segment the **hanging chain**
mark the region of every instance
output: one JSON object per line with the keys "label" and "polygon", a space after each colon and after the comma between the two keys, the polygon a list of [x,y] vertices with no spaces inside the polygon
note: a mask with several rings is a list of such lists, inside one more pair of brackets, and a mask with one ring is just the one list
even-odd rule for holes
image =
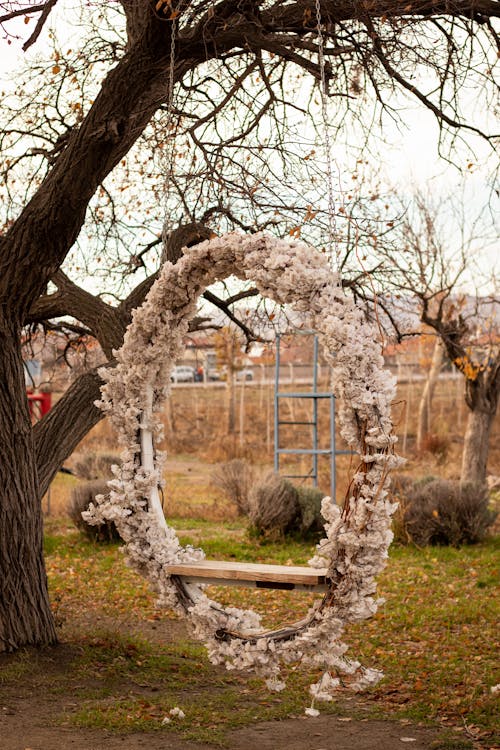
{"label": "hanging chain", "polygon": [[318,48],[318,58],[321,76],[320,81],[321,109],[323,126],[324,144],[326,158],[328,189],[328,244],[329,256],[331,265],[336,265],[336,270],[340,276],[341,264],[340,249],[338,243],[337,229],[335,209],[335,200],[333,184],[333,175],[331,142],[328,117],[328,85],[326,77],[326,68],[324,52],[324,40],[322,28],[322,18],[320,0],[316,0],[316,13]]}
{"label": "hanging chain", "polygon": [[165,141],[166,145],[164,162],[165,166],[164,205],[164,219],[162,233],[163,245],[166,246],[168,235],[171,228],[171,222],[168,209],[168,202],[174,169],[174,164],[176,133],[177,128],[173,122],[174,87],[175,69],[175,55],[176,29],[177,21],[175,17],[171,21],[170,52],[168,76],[168,89],[166,114]]}

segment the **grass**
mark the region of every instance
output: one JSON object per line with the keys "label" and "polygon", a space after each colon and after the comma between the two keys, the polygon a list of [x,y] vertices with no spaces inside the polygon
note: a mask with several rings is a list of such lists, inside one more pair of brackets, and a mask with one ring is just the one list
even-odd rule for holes
{"label": "grass", "polygon": [[48,522],[45,537],[46,563],[53,609],[59,622],[69,622],[83,611],[90,613],[100,613],[106,616],[121,616],[128,614],[154,619],[159,617],[147,584],[125,565],[118,544],[99,544],[85,539],[69,522],[59,520]]}
{"label": "grass", "polygon": [[[60,475],[51,487],[51,507],[54,515],[47,519],[45,544],[51,596],[64,645],[44,654],[25,651],[2,661],[0,685],[58,696],[71,695],[74,706],[58,713],[57,721],[85,727],[100,727],[119,732],[148,731],[174,731],[187,739],[224,744],[227,730],[261,720],[301,715],[309,700],[307,686],[315,677],[290,670],[286,692],[270,695],[258,680],[210,666],[201,646],[189,641],[176,614],[158,610],[146,583],[126,567],[118,545],[92,543],[78,534],[65,518],[66,503],[75,479]],[[351,654],[364,664],[383,669],[386,678],[374,689],[355,698],[344,694],[321,710],[360,718],[383,718],[430,723],[444,729],[433,750],[467,750],[473,747],[494,748],[498,706],[490,687],[500,682],[496,664],[498,611],[495,607],[495,589],[499,581],[498,542],[492,541],[461,549],[392,547],[390,563],[379,579],[379,593],[386,601],[374,619],[351,627],[346,635]],[[313,545],[295,541],[261,543],[248,539],[244,522],[208,482],[212,466],[178,454],[167,468],[166,500],[171,524],[178,530],[182,543],[202,546],[211,558],[305,564],[313,550]],[[188,410],[185,399],[193,399],[193,391],[177,390],[173,406],[175,429],[167,429],[167,436],[180,441],[182,450],[202,452],[210,462],[238,456],[239,441],[222,440],[217,431],[223,404],[215,401],[221,394],[196,391],[197,402]],[[265,626],[299,619],[311,604],[311,594],[220,588],[211,592],[221,603],[254,608],[262,613]],[[265,408],[270,393],[248,388],[245,424],[253,429],[244,438],[256,461],[269,462],[269,410]],[[416,476],[426,473],[455,476],[461,436],[450,432],[450,450],[446,466],[440,468],[431,454],[411,460],[404,471]],[[82,449],[103,450],[116,448],[108,425],[102,422],[86,440]],[[183,709],[189,720],[161,724],[174,705]],[[348,457],[339,461],[339,493],[350,474]],[[449,394],[441,393],[436,405],[442,417],[450,411]],[[500,458],[500,440],[492,439],[491,466]],[[402,404],[415,404],[416,394],[404,393]],[[410,424],[407,444],[414,440]],[[192,423],[183,417],[191,413]]]}
{"label": "grass", "polygon": [[[187,739],[223,744],[225,735],[228,730],[259,720],[278,719],[293,713],[303,696],[305,685],[304,677],[295,676],[285,697],[272,696],[259,684],[240,675],[233,675],[215,669],[208,664],[202,649],[182,640],[178,643],[155,647],[128,639],[118,648],[111,635],[106,639],[93,639],[93,646],[97,640],[99,662],[96,673],[96,652],[92,652],[89,659],[83,657],[76,666],[75,673],[98,674],[103,686],[83,702],[83,706],[71,717],[71,721],[79,726],[104,728],[113,731],[154,731],[165,730],[164,719],[173,707],[180,707],[190,719],[186,722],[173,719],[168,729],[173,729]],[[128,691],[123,690],[123,679],[128,683]]]}
{"label": "grass", "polygon": [[498,558],[498,539],[483,544],[462,549],[436,548],[417,550],[410,548],[393,548],[391,563],[382,577],[380,589],[387,602],[372,621],[351,629],[350,637],[355,653],[359,650],[368,662],[376,661],[386,674],[386,681],[370,696],[373,701],[391,705],[395,715],[420,720],[431,719],[442,723],[462,721],[469,725],[486,728],[493,726],[498,715],[498,702],[490,688],[499,681],[496,627],[499,612],[495,597],[499,579]]}
{"label": "grass", "polygon": [[[258,680],[210,666],[201,646],[188,640],[175,613],[156,610],[148,585],[126,567],[118,545],[88,542],[63,519],[47,521],[45,546],[51,595],[65,645],[44,655],[22,652],[9,658],[0,673],[0,685],[35,685],[49,695],[72,695],[74,706],[56,720],[84,727],[99,727],[118,732],[174,730],[187,739],[223,744],[226,731],[232,728],[263,720],[302,714],[309,701],[307,686],[315,676],[290,669],[285,693],[269,694]],[[346,638],[353,656],[385,672],[385,680],[376,688],[352,700],[346,694],[322,710],[366,718],[387,718],[432,723],[451,730],[467,728],[468,737],[446,733],[436,750],[468,748],[469,736],[494,746],[495,696],[489,689],[500,680],[495,672],[498,611],[493,600],[498,578],[498,542],[492,541],[465,549],[392,547],[390,563],[381,577],[379,589],[386,601],[374,619],[350,628]],[[261,544],[247,541],[242,520],[226,523],[179,518],[174,520],[184,543],[202,544],[206,551],[215,557],[284,563],[291,561],[302,563],[309,559],[313,546],[296,541]],[[311,595],[221,587],[213,592],[222,603],[259,608],[267,624],[294,620],[310,605]],[[161,723],[175,705],[180,707],[190,719],[186,723],[174,718],[166,725]]]}
{"label": "grass", "polygon": [[[270,695],[258,680],[210,666],[201,645],[189,641],[176,614],[158,610],[147,584],[126,567],[118,545],[88,542],[67,522],[66,507],[75,478],[59,474],[51,488],[51,517],[47,519],[45,543],[51,598],[64,645],[43,652],[23,651],[2,659],[0,687],[47,696],[59,709],[54,721],[85,727],[99,727],[118,732],[174,731],[185,738],[225,745],[227,730],[261,720],[301,715],[309,700],[307,687],[315,675],[289,671],[287,691]],[[379,593],[387,600],[373,619],[350,628],[346,636],[351,654],[367,665],[383,669],[386,677],[376,688],[355,698],[341,693],[338,701],[321,709],[353,718],[385,718],[432,723],[443,728],[442,737],[432,745],[432,750],[468,750],[495,746],[495,697],[490,688],[500,682],[496,665],[497,619],[493,598],[498,581],[498,546],[491,542],[458,550],[443,548],[391,548],[391,561],[379,580]],[[244,522],[208,482],[211,466],[194,459],[194,454],[210,463],[241,456],[263,465],[272,464],[272,387],[244,387],[244,433],[225,435],[225,389],[175,389],[165,422],[166,450],[176,452],[166,468],[166,497],[171,523],[179,532],[182,542],[202,546],[211,558],[305,564],[314,547],[297,541],[262,543],[247,539]],[[395,410],[396,432],[411,458],[404,471],[414,476],[432,473],[451,478],[457,477],[466,414],[454,387],[439,382],[432,414],[449,439],[447,461],[443,467],[431,444],[425,456],[412,456],[415,434],[415,408],[422,385],[418,383],[400,386]],[[262,613],[265,626],[298,619],[310,606],[312,595],[220,587],[212,592],[221,603],[254,608]],[[116,441],[106,419],[85,438],[79,451],[116,451]],[[308,420],[309,403],[283,402],[283,419]],[[348,483],[352,469],[350,457],[338,457],[337,474],[339,497]],[[311,433],[283,429],[282,436],[285,445],[310,445]],[[490,466],[497,466],[500,459],[499,414],[491,439]],[[161,723],[175,705],[183,709],[189,720]],[[329,488],[328,460],[319,463],[322,488]],[[328,435],[328,413],[320,411],[320,435]],[[305,464],[295,474],[311,468]],[[72,706],[61,698],[69,695]]]}

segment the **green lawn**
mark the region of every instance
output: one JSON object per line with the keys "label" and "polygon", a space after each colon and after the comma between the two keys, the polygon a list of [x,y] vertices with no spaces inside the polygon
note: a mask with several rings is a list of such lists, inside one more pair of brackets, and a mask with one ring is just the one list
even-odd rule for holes
{"label": "green lawn", "polygon": [[[97,545],[86,541],[63,521],[48,523],[46,538],[47,565],[52,601],[69,653],[71,668],[47,679],[46,689],[55,692],[73,691],[78,708],[63,720],[82,725],[127,731],[159,729],[168,709],[178,705],[191,716],[188,723],[173,719],[170,726],[186,737],[222,742],[225,729],[263,719],[302,714],[308,702],[307,686],[315,675],[290,672],[288,690],[278,695],[268,693],[256,679],[211,668],[201,646],[190,641],[185,634],[172,641],[141,632],[141,623],[169,633],[169,624],[180,627],[175,614],[157,610],[146,584],[127,568],[117,545]],[[435,723],[444,727],[466,729],[469,737],[483,739],[485,747],[492,747],[499,697],[490,690],[500,679],[495,669],[498,658],[498,587],[499,569],[498,540],[462,549],[434,548],[422,549],[392,547],[390,563],[380,578],[379,592],[386,600],[373,620],[351,627],[345,637],[353,655],[367,665],[384,669],[385,680],[357,700],[350,714],[361,711],[363,717],[386,717]],[[226,524],[178,519],[176,525],[183,542],[203,546],[210,557],[257,561],[305,563],[314,547],[300,542],[259,544],[249,540],[238,521]],[[295,620],[310,604],[310,595],[228,588],[213,592],[221,602],[261,609],[267,623]],[[21,653],[13,657],[1,674],[1,682],[44,680],[44,659],[29,659]],[[346,711],[345,695],[336,703],[325,705],[326,712]],[[131,621],[137,624],[134,632],[126,632]]]}

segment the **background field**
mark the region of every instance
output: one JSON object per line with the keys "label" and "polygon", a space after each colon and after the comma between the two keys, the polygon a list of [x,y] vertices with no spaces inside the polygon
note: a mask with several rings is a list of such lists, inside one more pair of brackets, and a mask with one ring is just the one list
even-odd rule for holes
{"label": "background field", "polygon": [[[213,465],[237,457],[243,457],[265,470],[273,467],[274,423],[273,386],[269,383],[245,384],[236,386],[236,430],[228,435],[227,424],[228,405],[226,388],[222,385],[206,387],[202,384],[175,387],[164,409],[165,440],[163,447],[167,453],[165,500],[165,513],[175,516],[198,516],[201,511],[204,517],[218,519],[233,517],[234,510],[209,482]],[[416,418],[423,382],[419,381],[400,384],[393,408],[393,417],[398,438],[397,450],[407,460],[403,473],[416,477],[433,475],[458,480],[467,411],[462,395],[462,379],[449,378],[438,381],[432,409],[432,431],[421,454],[415,453]],[[103,420],[82,442],[67,466],[74,467],[76,460],[90,452],[119,454],[119,447],[107,420]],[[53,484],[50,495],[50,515],[65,515],[70,491],[75,480],[60,475]],[[311,428],[286,427],[282,428],[282,447],[311,447]],[[303,420],[310,418],[311,404],[305,400],[281,400],[282,419]],[[350,456],[337,456],[337,499],[343,498],[354,463]],[[500,414],[492,431],[489,464],[489,474],[500,475]],[[329,433],[329,415],[327,404],[319,402],[319,447],[328,447]],[[295,464],[281,460],[282,473],[307,473],[311,467],[311,459],[304,458]],[[320,488],[329,494],[330,482],[329,459],[319,458]],[[337,448],[346,448],[337,429]],[[44,499],[44,508],[48,510],[48,498]],[[295,387],[285,385],[283,391]]]}

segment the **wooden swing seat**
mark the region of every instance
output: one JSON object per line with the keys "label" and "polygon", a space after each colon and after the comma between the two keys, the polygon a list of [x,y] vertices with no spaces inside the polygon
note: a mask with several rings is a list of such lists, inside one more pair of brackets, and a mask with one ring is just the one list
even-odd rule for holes
{"label": "wooden swing seat", "polygon": [[169,574],[183,579],[185,583],[202,583],[215,585],[238,586],[266,589],[324,591],[328,589],[327,569],[306,567],[219,561],[209,560],[203,560],[193,563],[175,564],[169,565],[167,569]]}

